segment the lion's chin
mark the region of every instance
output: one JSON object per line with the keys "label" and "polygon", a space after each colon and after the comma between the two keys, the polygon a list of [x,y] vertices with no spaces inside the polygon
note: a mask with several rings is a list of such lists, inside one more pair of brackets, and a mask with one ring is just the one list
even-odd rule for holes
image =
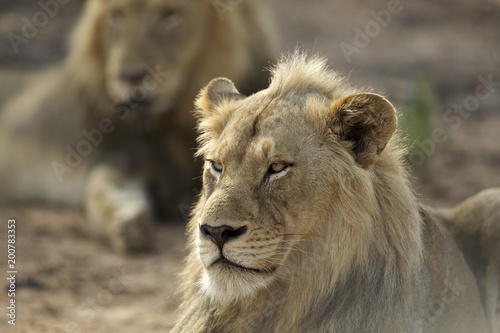
{"label": "lion's chin", "polygon": [[206,269],[200,281],[201,290],[210,298],[217,302],[227,304],[239,300],[250,297],[270,284],[273,278],[272,272],[259,271],[236,267],[232,265],[222,264],[217,264]]}

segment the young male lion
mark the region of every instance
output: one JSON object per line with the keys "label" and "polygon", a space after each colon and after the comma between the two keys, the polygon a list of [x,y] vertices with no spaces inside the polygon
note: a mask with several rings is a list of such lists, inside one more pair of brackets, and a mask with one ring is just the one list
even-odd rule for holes
{"label": "young male lion", "polygon": [[[4,201],[41,201],[69,205],[85,204],[88,216],[96,231],[110,241],[116,250],[140,250],[152,244],[149,222],[153,215],[161,218],[179,216],[179,203],[189,208],[199,169],[192,161],[192,148],[196,146],[193,130],[195,122],[191,114],[194,99],[199,90],[215,76],[225,75],[244,85],[249,92],[262,88],[267,82],[267,75],[260,69],[273,59],[275,43],[266,8],[259,0],[244,1],[233,5],[204,0],[88,0],[72,39],[68,58],[64,64],[41,74],[33,84],[7,104],[0,116],[0,199]],[[84,186],[88,190],[84,199]]]}
{"label": "young male lion", "polygon": [[[358,91],[325,66],[325,60],[296,53],[284,59],[274,68],[269,88],[247,97],[239,93],[231,81],[223,78],[213,79],[197,98],[200,138],[199,155],[204,157],[203,189],[188,227],[190,252],[184,268],[183,290],[184,298],[174,333],[293,332],[462,333],[488,332],[488,324],[475,278],[450,232],[419,203],[411,189],[403,163],[404,150],[395,134],[397,122],[396,112],[390,102],[380,95]],[[486,194],[488,206],[481,218],[495,226],[498,240],[499,230],[500,188]],[[499,261],[498,253],[484,260],[493,264]],[[463,215],[454,211],[444,217],[452,219]],[[496,310],[488,313],[495,318]]]}

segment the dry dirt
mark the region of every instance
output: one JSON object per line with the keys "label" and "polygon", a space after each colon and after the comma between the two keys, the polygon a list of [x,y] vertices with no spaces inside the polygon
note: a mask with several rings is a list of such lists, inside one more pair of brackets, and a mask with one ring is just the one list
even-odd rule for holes
{"label": "dry dirt", "polygon": [[[346,74],[357,84],[374,86],[401,107],[413,99],[414,77],[424,75],[435,93],[438,106],[433,119],[433,127],[442,129],[447,135],[445,142],[439,143],[423,165],[414,172],[414,182],[418,193],[426,203],[437,205],[452,205],[483,188],[500,185],[500,84],[495,85],[491,94],[463,118],[459,126],[453,129],[443,116],[445,111],[470,99],[480,84],[479,76],[500,82],[500,2],[496,0],[444,0],[340,1],[274,0],[272,5],[283,40],[283,50],[292,50],[297,46],[326,55],[334,67]],[[0,332],[167,332],[173,323],[178,299],[174,292],[178,283],[177,275],[184,254],[184,221],[159,224],[157,236],[158,247],[154,253],[132,256],[116,255],[91,236],[81,212],[42,206],[4,206],[0,207],[0,270],[2,278],[0,297]],[[38,68],[43,64],[60,60],[64,55],[67,32],[79,11],[82,1],[74,0],[63,6],[58,14],[16,54],[6,38],[7,32],[20,32],[23,16],[29,17],[41,9],[34,1],[2,0],[0,5],[0,72],[4,83],[9,74],[14,82],[16,71]],[[15,218],[17,235],[16,326],[7,325],[6,235],[7,221]],[[347,60],[340,47],[342,42],[353,45],[357,29],[373,28],[369,41]],[[392,15],[386,27],[379,25],[379,32],[371,21],[375,20],[371,11],[378,12],[397,2],[402,10]],[[4,94],[10,94],[13,84],[4,85],[0,88]]]}

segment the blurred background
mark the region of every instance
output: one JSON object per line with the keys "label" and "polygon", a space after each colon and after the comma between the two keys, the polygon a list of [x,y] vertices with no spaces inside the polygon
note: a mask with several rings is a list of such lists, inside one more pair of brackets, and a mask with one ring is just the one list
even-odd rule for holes
{"label": "blurred background", "polygon": [[[325,55],[333,68],[350,77],[353,84],[372,87],[389,98],[400,111],[400,126],[412,148],[407,158],[417,192],[425,204],[437,206],[451,206],[482,189],[500,185],[500,0],[376,0],[368,1],[350,0],[274,0],[268,2],[272,8],[281,39],[281,50],[288,51],[300,47],[309,52]],[[178,298],[174,291],[178,283],[177,273],[184,254],[184,231],[181,225],[161,225],[157,236],[160,244],[157,253],[125,257],[113,253],[105,246],[95,241],[88,231],[81,212],[40,206],[0,206],[1,226],[10,218],[16,218],[18,234],[17,326],[7,325],[4,314],[0,324],[1,332],[150,332],[165,331],[173,325]],[[8,32],[20,33],[24,17],[30,17],[41,9],[36,1],[16,0],[0,0],[0,96],[4,97],[15,93],[19,76],[62,60],[67,51],[67,37],[85,1],[72,0],[60,6],[59,13],[26,44],[21,44],[16,53],[7,36]],[[6,272],[4,247],[6,228],[2,227],[0,234],[2,275]],[[5,309],[6,291],[0,293],[0,308]],[[1,290],[5,290],[6,280],[2,279]]]}

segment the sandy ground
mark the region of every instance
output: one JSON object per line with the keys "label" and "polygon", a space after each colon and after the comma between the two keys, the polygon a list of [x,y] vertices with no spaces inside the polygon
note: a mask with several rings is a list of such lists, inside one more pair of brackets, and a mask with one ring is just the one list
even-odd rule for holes
{"label": "sandy ground", "polygon": [[[174,313],[178,301],[175,291],[178,281],[176,276],[180,262],[184,255],[184,229],[181,223],[173,223],[159,226],[156,236],[158,245],[155,253],[127,256],[112,253],[107,247],[91,237],[81,212],[43,207],[26,207],[10,208],[2,207],[0,211],[3,218],[16,218],[17,277],[16,284],[17,323],[15,327],[7,326],[4,314],[0,323],[0,332],[167,332],[172,326],[175,318]],[[5,313],[6,292],[1,292],[0,301]],[[5,236],[2,236],[2,255],[5,256]],[[2,272],[6,272],[5,262],[2,257]],[[2,290],[6,290],[7,284],[2,282]]]}
{"label": "sandy ground", "polygon": [[[404,0],[397,2],[401,10],[390,17],[390,21],[376,29],[373,14],[387,9],[391,1],[276,0],[272,3],[285,50],[291,50],[298,46],[326,55],[333,66],[350,77],[357,84],[374,86],[377,91],[384,92],[398,107],[406,104],[413,99],[414,79],[417,75],[425,76],[435,94],[438,106],[433,119],[433,128],[441,128],[448,138],[432,148],[423,144],[427,161],[413,173],[416,190],[426,203],[449,206],[486,187],[500,186],[500,84],[493,85],[491,94],[461,120],[460,125],[453,127],[442,115],[456,104],[463,104],[474,94],[482,79],[490,76],[494,82],[500,82],[500,2],[495,0],[457,1]],[[184,225],[181,221],[158,225],[158,247],[154,253],[131,256],[117,255],[91,236],[81,212],[49,207],[0,205],[0,270],[2,278],[0,297],[0,332],[166,332],[173,325],[178,299],[174,292],[178,283],[177,275],[184,254]],[[59,60],[64,56],[66,34],[83,2],[75,0],[61,7],[60,12],[32,39],[15,54],[7,38],[0,39],[0,74],[4,80],[10,74],[14,82],[16,71],[37,68],[44,64]],[[16,283],[17,325],[7,325],[6,306],[7,302],[6,259],[7,219],[16,219],[16,267],[18,272]],[[6,0],[0,2],[0,35],[19,31],[22,25],[21,17],[31,15],[40,9],[35,2]],[[373,29],[369,38],[347,59],[340,45],[354,45],[358,29]],[[1,87],[3,94],[10,94],[13,85]]]}

